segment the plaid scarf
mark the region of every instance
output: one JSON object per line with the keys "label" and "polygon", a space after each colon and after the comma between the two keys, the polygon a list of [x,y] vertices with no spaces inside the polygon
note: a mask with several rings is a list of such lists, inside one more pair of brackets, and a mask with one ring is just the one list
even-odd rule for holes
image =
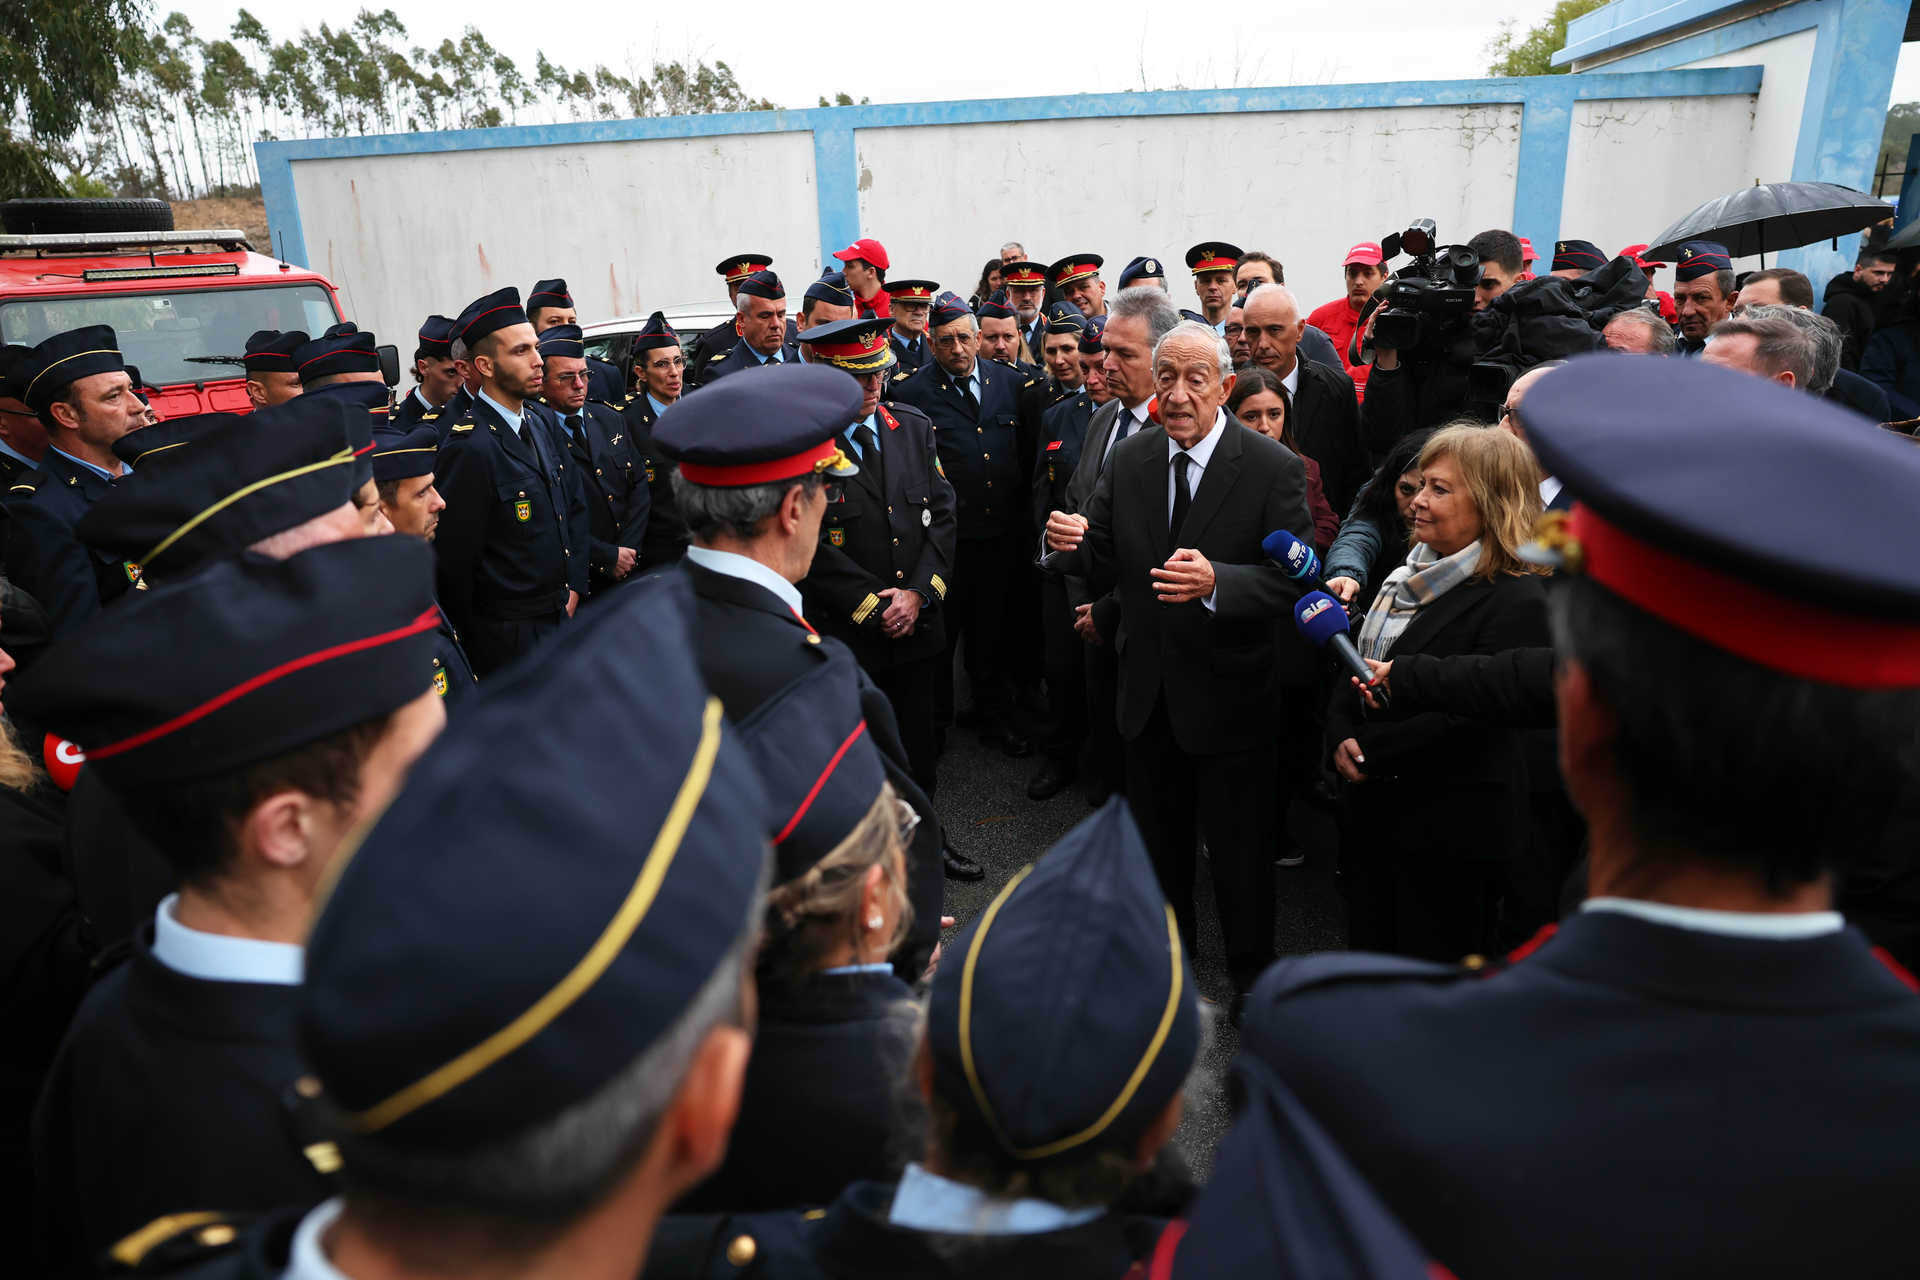
{"label": "plaid scarf", "polygon": [[1428,544],[1415,544],[1404,563],[1389,573],[1361,626],[1357,647],[1364,658],[1385,662],[1400,637],[1420,609],[1469,579],[1481,560],[1481,543],[1477,540],[1453,554],[1440,559]]}

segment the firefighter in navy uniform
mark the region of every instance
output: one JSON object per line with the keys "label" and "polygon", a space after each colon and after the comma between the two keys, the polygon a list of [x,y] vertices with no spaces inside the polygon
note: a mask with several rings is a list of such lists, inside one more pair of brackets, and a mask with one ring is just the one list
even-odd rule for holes
{"label": "firefighter in navy uniform", "polygon": [[672,463],[660,452],[652,437],[658,418],[683,394],[687,364],[679,335],[667,323],[662,313],[655,311],[633,340],[634,390],[622,414],[634,452],[642,464],[650,497],[650,511],[639,550],[639,566],[642,570],[679,560],[688,545],[688,535],[672,490]]}
{"label": "firefighter in navy uniform", "polygon": [[[1017,758],[1031,753],[1031,743],[1015,729],[1012,718],[1013,632],[1008,623],[1016,584],[1031,573],[1028,472],[1021,462],[1019,393],[1026,379],[1010,366],[978,358],[978,326],[972,313],[948,294],[930,315],[934,360],[917,373],[893,382],[893,400],[924,413],[933,423],[941,469],[956,494],[957,536],[953,576],[947,600],[947,663],[964,636],[966,667],[981,739]],[[942,725],[952,718],[951,682],[943,679]]]}
{"label": "firefighter in navy uniform", "polygon": [[888,282],[892,326],[886,335],[897,362],[898,373],[902,375],[914,373],[930,359],[928,319],[933,301],[939,290],[938,283],[930,280],[901,279]]}
{"label": "firefighter in navy uniform", "polygon": [[[437,534],[439,516],[445,505],[437,490],[434,473],[440,440],[431,424],[417,423],[410,429],[396,429],[392,425],[375,432],[372,467],[382,506],[397,535],[414,536],[431,543]],[[433,665],[433,690],[443,699],[450,717],[472,699],[477,681],[456,630],[441,609]]]}
{"label": "firefighter in navy uniform", "polygon": [[737,322],[740,336],[725,354],[708,358],[704,364],[691,367],[698,388],[732,373],[774,365],[799,362],[799,353],[790,333],[786,316],[784,286],[777,275],[768,269],[753,272],[736,290]]}
{"label": "firefighter in navy uniform", "polygon": [[539,349],[543,360],[542,401],[558,417],[564,446],[585,489],[587,516],[587,545],[592,589],[597,592],[627,579],[636,571],[651,508],[645,461],[634,449],[628,424],[621,413],[589,397],[590,375],[578,326],[567,324],[548,327],[540,335]]}
{"label": "firefighter in navy uniform", "polygon": [[[1064,577],[1044,570],[1040,576],[1042,642],[1049,702],[1049,720],[1042,745],[1045,759],[1028,786],[1029,799],[1046,800],[1070,784],[1079,774],[1080,755],[1088,733],[1085,642],[1073,628],[1074,610]],[[1033,481],[1033,515],[1037,528],[1043,529],[1048,511],[1067,509],[1066,492],[1079,461],[1085,434],[1096,407],[1109,399],[1098,365],[1104,353],[1100,338],[1106,322],[1098,317],[1082,320],[1075,354],[1083,380],[1080,388],[1051,405],[1043,415]]]}
{"label": "firefighter in navy uniform", "polygon": [[818,326],[805,332],[812,361],[845,370],[861,383],[864,398],[857,416],[843,431],[841,447],[861,469],[830,496],[812,568],[800,584],[809,618],[826,633],[845,642],[893,706],[914,779],[930,797],[936,788],[936,694],[947,649],[944,606],[957,532],[953,491],[940,471],[931,420],[908,405],[881,405],[881,391],[896,358],[884,333],[891,322],[872,317]]}
{"label": "firefighter in navy uniform", "polygon": [[89,508],[127,473],[124,464],[110,449],[115,440],[144,425],[145,405],[135,396],[112,328],[98,324],[56,334],[17,358],[15,381],[21,385],[21,398],[48,429],[49,446],[37,469],[16,480],[6,495],[11,527],[5,549],[5,576],[42,605],[56,636],[87,619],[134,586],[139,572],[132,562],[112,559],[81,544],[73,529]]}
{"label": "firefighter in navy uniform", "polygon": [[471,409],[453,424],[436,460],[437,486],[447,503],[436,537],[440,601],[463,639],[476,673],[483,678],[533,649],[569,618],[589,586],[585,547],[573,548],[568,520],[571,488],[564,480],[565,459],[551,456],[556,444],[528,406],[543,369],[536,338],[513,288],[508,288],[474,301],[460,317],[454,341],[455,355],[470,360],[482,384]]}
{"label": "firefighter in navy uniform", "polygon": [[[579,326],[578,310],[565,280],[556,278],[537,282],[527,297],[525,310],[538,335],[544,335],[549,329],[562,325]],[[589,375],[588,398],[618,411],[625,406],[628,393],[618,366],[596,357],[585,358]]]}
{"label": "firefighter in navy uniform", "polygon": [[[688,370],[702,370],[716,356],[725,355],[738,340],[739,334],[734,319],[728,319],[706,331],[696,338],[687,351]],[[751,274],[772,267],[772,258],[764,254],[748,252],[732,255],[718,264],[714,270],[725,280],[729,307],[735,307],[740,286]]]}
{"label": "firefighter in navy uniform", "polygon": [[302,387],[294,358],[295,353],[309,341],[309,336],[302,331],[259,330],[248,337],[242,362],[248,398],[255,409],[276,405],[301,393]]}
{"label": "firefighter in navy uniform", "polygon": [[395,404],[390,421],[397,427],[410,427],[434,413],[436,424],[446,420],[441,415],[461,390],[459,374],[451,359],[451,338],[455,320],[436,314],[428,316],[419,329],[413,369],[418,384]]}

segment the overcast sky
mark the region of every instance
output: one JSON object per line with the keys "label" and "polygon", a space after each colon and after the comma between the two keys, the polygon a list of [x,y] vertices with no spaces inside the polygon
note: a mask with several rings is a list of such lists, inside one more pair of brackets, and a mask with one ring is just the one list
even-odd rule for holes
{"label": "overcast sky", "polygon": [[[670,4],[530,4],[523,0],[371,0],[399,15],[414,45],[430,46],[472,24],[531,73],[536,49],[571,70],[603,63],[621,74],[685,56],[729,63],[746,93],[789,107],[808,107],[837,92],[889,102],[1116,91],[1146,88],[1312,84],[1477,77],[1485,71],[1484,47],[1509,17],[1525,30],[1552,9],[1551,0],[1322,0],[1313,3],[1203,0],[1071,0],[1056,4],[953,5],[894,0],[850,6],[807,0],[700,0]],[[240,6],[217,0],[154,0],[155,13],[186,12],[203,39],[225,34]],[[249,6],[279,40],[319,21],[309,5],[259,0]],[[1903,55],[1893,99],[1920,99],[1920,58]],[[349,16],[361,6],[339,6],[334,12]]]}

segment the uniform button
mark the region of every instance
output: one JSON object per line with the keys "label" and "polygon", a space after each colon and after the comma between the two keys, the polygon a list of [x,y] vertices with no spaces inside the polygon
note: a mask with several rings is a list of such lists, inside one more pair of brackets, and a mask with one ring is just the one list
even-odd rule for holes
{"label": "uniform button", "polygon": [[893,508],[890,504],[887,509],[889,515],[893,515]]}
{"label": "uniform button", "polygon": [[991,457],[990,453],[983,453],[983,460],[990,461]]}
{"label": "uniform button", "polygon": [[976,430],[977,434],[984,434],[984,428],[977,427]]}
{"label": "uniform button", "polygon": [[1462,958],[1461,965],[1471,971],[1478,971],[1485,968],[1487,962],[1484,956],[1477,954],[1471,954]]}
{"label": "uniform button", "polygon": [[986,482],[986,487],[989,488],[993,487],[992,481]]}
{"label": "uniform button", "polygon": [[736,1268],[743,1268],[751,1264],[757,1255],[757,1244],[750,1235],[741,1235],[734,1238],[726,1248],[727,1261]]}
{"label": "uniform button", "polygon": [[893,545],[898,546],[900,543],[900,539],[896,538],[892,539]]}
{"label": "uniform button", "polygon": [[904,579],[904,571],[896,570],[896,579]]}

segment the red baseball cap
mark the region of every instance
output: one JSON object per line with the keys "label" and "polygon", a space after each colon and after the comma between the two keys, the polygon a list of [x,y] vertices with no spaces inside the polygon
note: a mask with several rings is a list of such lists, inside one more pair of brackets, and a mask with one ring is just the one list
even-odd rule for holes
{"label": "red baseball cap", "polygon": [[1649,274],[1659,269],[1663,264],[1650,260],[1643,256],[1650,245],[1643,243],[1628,246],[1622,249],[1620,255],[1631,259],[1645,272]]}
{"label": "red baseball cap", "polygon": [[1362,242],[1352,246],[1343,262],[1343,268],[1348,265],[1359,264],[1377,267],[1383,263],[1384,257],[1381,247],[1377,242]]}
{"label": "red baseball cap", "polygon": [[1536,261],[1538,257],[1530,239],[1526,237],[1519,237],[1523,265]]}
{"label": "red baseball cap", "polygon": [[843,262],[858,259],[864,260],[873,266],[883,270],[890,269],[890,262],[885,249],[878,241],[870,238],[862,238],[856,240],[846,248],[833,254],[834,258]]}

